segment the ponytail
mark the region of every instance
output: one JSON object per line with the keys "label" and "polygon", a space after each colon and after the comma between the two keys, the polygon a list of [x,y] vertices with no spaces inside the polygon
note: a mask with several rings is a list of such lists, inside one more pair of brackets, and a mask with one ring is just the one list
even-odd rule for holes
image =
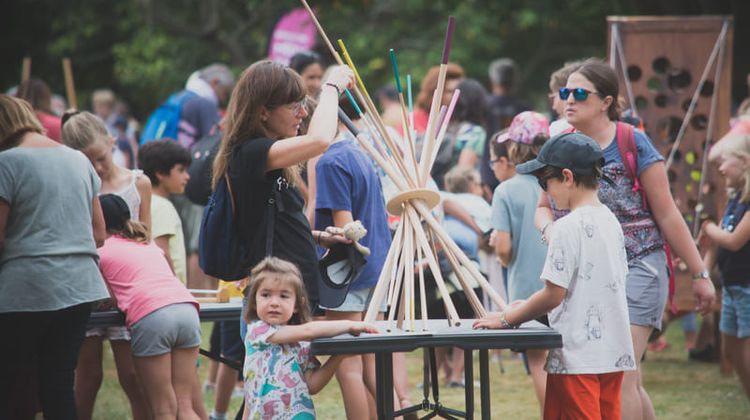
{"label": "ponytail", "polygon": [[111,231],[108,233],[119,235],[126,239],[145,244],[149,243],[151,239],[150,234],[146,225],[140,222],[130,219],[125,222],[124,228],[120,231]]}

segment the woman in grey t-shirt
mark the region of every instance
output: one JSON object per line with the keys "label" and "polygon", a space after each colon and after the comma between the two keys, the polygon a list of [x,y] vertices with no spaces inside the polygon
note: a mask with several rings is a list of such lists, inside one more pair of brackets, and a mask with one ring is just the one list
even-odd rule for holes
{"label": "woman in grey t-shirt", "polygon": [[51,414],[64,418],[76,418],[73,394],[73,372],[93,302],[109,296],[98,269],[96,247],[103,242],[105,235],[104,222],[97,196],[100,181],[88,160],[83,154],[63,146],[44,136],[44,131],[27,102],[5,95],[0,95],[0,327],[4,341],[0,348],[0,418],[33,418],[37,396],[46,418]]}

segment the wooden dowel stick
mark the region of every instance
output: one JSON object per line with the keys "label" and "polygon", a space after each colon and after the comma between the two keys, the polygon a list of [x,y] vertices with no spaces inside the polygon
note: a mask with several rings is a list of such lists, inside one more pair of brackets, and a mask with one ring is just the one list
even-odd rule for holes
{"label": "wooden dowel stick", "polygon": [[446,307],[446,312],[449,319],[449,323],[456,326],[460,325],[460,319],[458,315],[442,276],[439,265],[436,260],[436,254],[433,254],[425,233],[420,224],[419,218],[414,210],[414,206],[406,206],[404,214],[409,218],[414,226],[420,226],[420,229],[415,229],[418,246],[421,246],[428,260],[429,265],[438,288],[440,292]]}
{"label": "wooden dowel stick", "polygon": [[445,251],[445,254],[471,306],[474,311],[476,317],[479,318],[486,316],[486,311],[473,289],[470,285],[466,278],[464,269],[458,261],[455,255],[450,250],[450,249],[438,235],[438,240]]}
{"label": "wooden dowel stick", "polygon": [[478,270],[470,261],[450,237],[439,222],[438,222],[424,203],[418,200],[412,200],[413,207],[428,224],[433,232],[442,239],[445,243],[458,258],[460,263],[468,269],[470,273],[492,300],[502,311],[508,306],[499,294],[492,287]]}
{"label": "wooden dowel stick", "polygon": [[409,331],[413,331],[414,327],[413,322],[414,318],[413,314],[414,300],[413,290],[414,280],[414,259],[415,255],[414,240],[414,232],[415,226],[408,225],[409,233],[406,237],[405,246],[409,251],[405,254],[409,257],[405,262],[404,288],[406,293],[404,299],[405,305],[405,313],[407,322],[406,327]]}
{"label": "wooden dowel stick", "polygon": [[304,7],[307,11],[314,23],[317,29],[319,34],[326,44],[332,54],[339,65],[343,65],[344,64],[339,55],[331,43],[325,32],[314,13],[308,4],[306,0],[301,0]]}
{"label": "wooden dowel stick", "polygon": [[67,99],[69,107],[77,109],[77,100],[75,90],[73,75],[71,62],[69,58],[63,58],[63,68]]}
{"label": "wooden dowel stick", "polygon": [[427,311],[426,292],[425,288],[424,267],[422,261],[422,250],[420,247],[416,247],[417,251],[417,260],[419,264],[419,279],[420,299],[420,303],[422,326],[423,331],[428,331],[427,321],[428,315]]}
{"label": "wooden dowel stick", "polygon": [[21,78],[21,83],[22,83],[30,79],[31,71],[31,58],[29,57],[24,57],[22,61]]}
{"label": "wooden dowel stick", "polygon": [[[451,120],[457,101],[460,96],[460,90],[456,89],[453,94],[449,105],[446,111],[442,120],[442,124],[438,133],[436,140],[436,146],[433,153],[430,157],[428,164],[428,168],[431,170],[437,157],[439,150],[441,144],[445,136]],[[441,115],[443,109],[441,107]]]}
{"label": "wooden dowel stick", "polygon": [[[385,293],[388,289],[392,280],[391,274],[392,268],[395,262],[394,259],[398,257],[397,247],[391,246],[385,260],[384,265],[379,276],[372,298],[364,319],[367,322],[373,322],[377,316],[377,315],[382,304]],[[399,243],[401,239],[402,229],[397,229],[393,240]]]}
{"label": "wooden dowel stick", "polygon": [[447,69],[446,65],[441,64],[438,77],[438,88],[433,93],[433,98],[430,109],[427,127],[424,138],[420,162],[420,187],[425,188],[429,175],[429,168],[427,168],[427,161],[426,157],[431,156],[434,145],[435,137],[435,127],[445,81]]}

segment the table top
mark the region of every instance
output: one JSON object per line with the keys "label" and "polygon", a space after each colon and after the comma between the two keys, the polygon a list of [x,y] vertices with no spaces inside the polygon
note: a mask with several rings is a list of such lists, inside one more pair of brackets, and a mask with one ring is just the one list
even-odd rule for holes
{"label": "table top", "polygon": [[[242,302],[237,302],[215,303],[200,303],[200,310],[199,314],[201,322],[223,321],[232,320],[239,320],[241,315]],[[88,328],[114,326],[121,326],[125,325],[125,318],[123,313],[115,310],[110,311],[92,312],[87,327]]]}
{"label": "table top", "polygon": [[535,321],[527,322],[517,329],[491,330],[472,330],[473,319],[461,320],[460,326],[449,326],[447,320],[427,320],[428,331],[422,331],[422,321],[415,321],[416,332],[408,332],[395,328],[388,333],[388,321],[378,321],[374,323],[382,333],[376,334],[363,334],[356,337],[349,334],[345,334],[330,338],[317,339],[312,342],[311,349],[312,353],[317,355],[356,354],[379,352],[408,352],[419,348],[444,346],[459,347],[466,350],[485,349],[502,349],[507,348],[520,350],[532,348],[562,348],[562,337],[558,332]]}

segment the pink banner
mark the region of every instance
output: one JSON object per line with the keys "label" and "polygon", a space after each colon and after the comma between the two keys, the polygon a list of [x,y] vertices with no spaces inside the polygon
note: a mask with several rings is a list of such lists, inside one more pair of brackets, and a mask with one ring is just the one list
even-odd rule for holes
{"label": "pink banner", "polygon": [[279,20],[274,29],[271,37],[269,49],[269,59],[288,65],[292,56],[297,52],[311,50],[315,44],[316,38],[316,29],[312,20],[304,8],[296,8],[285,15]]}

